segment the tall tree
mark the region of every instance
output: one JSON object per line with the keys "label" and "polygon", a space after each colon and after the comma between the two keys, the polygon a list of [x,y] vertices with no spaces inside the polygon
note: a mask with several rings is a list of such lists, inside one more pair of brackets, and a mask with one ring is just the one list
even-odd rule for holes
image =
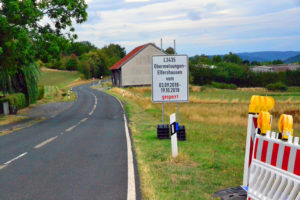
{"label": "tall tree", "polygon": [[108,68],[112,66],[122,58],[126,55],[126,51],[124,47],[122,47],[118,44],[109,44],[109,45],[102,48],[101,50],[106,56],[108,61],[107,62],[107,66]]}
{"label": "tall tree", "polygon": [[219,55],[215,55],[215,57],[214,55],[212,59],[215,64],[217,64],[221,62],[222,62],[222,57]]}
{"label": "tall tree", "polygon": [[84,54],[87,53],[92,50],[96,50],[98,48],[92,44],[88,41],[82,41],[80,42],[75,42],[68,46],[68,47],[65,53],[68,55],[74,54],[79,57]]}
{"label": "tall tree", "polygon": [[236,54],[234,54],[231,52],[228,54],[224,55],[223,60],[223,61],[237,64],[241,64],[242,63],[242,59]]}
{"label": "tall tree", "polygon": [[166,53],[171,55],[176,53],[175,52],[174,48],[170,47],[169,47],[165,50],[165,54]]}
{"label": "tall tree", "polygon": [[273,62],[271,63],[275,65],[284,64],[284,62],[283,61],[278,59],[278,60],[271,61]]}
{"label": "tall tree", "polygon": [[35,62],[37,58],[47,60],[52,57],[56,57],[60,55],[61,50],[68,40],[72,40],[77,37],[74,33],[73,22],[80,23],[84,22],[87,18],[86,10],[87,6],[84,0],[1,0],[0,9],[0,89],[4,92],[21,91],[27,95],[29,102],[32,101],[30,91],[33,93],[37,91],[37,69]]}

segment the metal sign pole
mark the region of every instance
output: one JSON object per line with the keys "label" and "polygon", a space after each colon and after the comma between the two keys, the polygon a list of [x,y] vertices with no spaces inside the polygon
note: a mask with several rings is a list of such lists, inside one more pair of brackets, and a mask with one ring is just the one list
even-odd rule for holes
{"label": "metal sign pole", "polygon": [[162,101],[162,124],[164,124],[164,103]]}
{"label": "metal sign pole", "polygon": [[178,120],[177,120],[179,124],[179,119],[180,119],[179,116],[179,103],[177,101],[177,118]]}

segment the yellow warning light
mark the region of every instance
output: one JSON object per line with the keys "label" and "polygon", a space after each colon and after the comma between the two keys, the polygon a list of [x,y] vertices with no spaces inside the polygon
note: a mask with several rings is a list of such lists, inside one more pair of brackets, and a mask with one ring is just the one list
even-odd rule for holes
{"label": "yellow warning light", "polygon": [[258,96],[254,95],[251,97],[249,108],[249,113],[257,113],[257,104],[259,103],[258,100],[259,102]]}
{"label": "yellow warning light", "polygon": [[255,114],[259,113],[263,111],[267,112],[269,111],[274,107],[275,103],[273,97],[269,97],[253,95],[251,98],[250,104],[249,107],[249,113],[253,113]]}
{"label": "yellow warning light", "polygon": [[260,133],[263,135],[266,135],[267,131],[271,131],[271,116],[269,112],[261,111],[257,119],[257,124],[260,129]]}
{"label": "yellow warning light", "polygon": [[266,99],[266,111],[269,111],[273,109],[275,104],[275,102],[273,98],[274,97],[265,97]]}
{"label": "yellow warning light", "polygon": [[290,115],[282,114],[280,117],[278,124],[279,132],[280,132],[279,136],[280,134],[280,139],[287,140],[289,136],[293,136],[293,119],[292,115]]}

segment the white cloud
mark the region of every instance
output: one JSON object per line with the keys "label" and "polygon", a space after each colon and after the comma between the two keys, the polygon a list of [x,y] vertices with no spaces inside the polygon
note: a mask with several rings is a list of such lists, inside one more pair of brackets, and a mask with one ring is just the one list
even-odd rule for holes
{"label": "white cloud", "polygon": [[149,2],[151,0],[125,0],[125,2],[130,2],[128,3],[137,2]]}
{"label": "white cloud", "polygon": [[[265,0],[240,1],[236,0],[182,0],[147,2],[136,0],[125,0],[129,3],[140,3],[131,8],[122,9],[118,8],[113,8],[104,10],[100,10],[91,16],[91,23],[87,23],[77,26],[77,31],[80,40],[89,40],[100,47],[111,42],[123,45],[129,50],[140,44],[150,42],[155,42],[158,44],[161,37],[167,42],[166,46],[171,46],[175,38],[178,42],[178,51],[188,51],[187,53],[194,54],[199,53],[196,46],[200,46],[216,53],[237,45],[242,50],[247,51],[246,44],[257,42],[258,46],[265,41],[271,37],[270,41],[283,42],[300,33],[300,7],[298,7],[294,0],[287,0],[283,2],[280,0],[272,0],[272,2]],[[91,6],[102,3],[95,0],[89,5]],[[263,46],[262,44],[261,48],[270,48],[270,46]],[[297,41],[300,42],[300,38],[293,38]],[[215,47],[220,47],[213,50],[210,49]]]}

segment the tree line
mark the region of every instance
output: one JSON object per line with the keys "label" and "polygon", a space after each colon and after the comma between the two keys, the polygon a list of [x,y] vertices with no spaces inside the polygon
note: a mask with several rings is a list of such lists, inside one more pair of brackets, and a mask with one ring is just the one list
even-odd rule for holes
{"label": "tree line", "polygon": [[61,53],[70,42],[77,38],[73,24],[76,23],[82,23],[87,20],[87,4],[81,0],[62,0],[58,1],[40,0],[39,1],[33,0],[2,0],[0,6],[0,90],[3,96],[8,93],[16,93],[20,92],[25,94],[27,103],[29,104],[35,102],[38,97],[38,87],[39,69],[37,65],[38,60],[46,61],[57,58],[61,55]]}
{"label": "tree line", "polygon": [[44,65],[49,68],[57,69],[61,70],[78,71],[81,73],[84,78],[88,79],[93,77],[95,78],[99,78],[102,76],[106,76],[110,75],[109,67],[113,66],[117,62],[127,54],[124,48],[117,44],[112,44],[102,47],[104,48],[99,49],[95,46],[89,42],[85,41],[83,42],[76,42],[69,44],[59,57],[51,59],[45,63],[41,63],[41,65]]}
{"label": "tree line", "polygon": [[191,83],[198,85],[209,85],[215,82],[230,84],[234,84],[240,87],[265,87],[269,84],[280,82],[289,86],[300,86],[300,70],[293,71],[279,72],[253,72],[248,64],[243,63],[242,59],[235,54],[231,53],[224,55],[224,57],[219,56],[215,56],[211,58],[204,55],[192,57],[189,59],[190,69],[190,79]]}

